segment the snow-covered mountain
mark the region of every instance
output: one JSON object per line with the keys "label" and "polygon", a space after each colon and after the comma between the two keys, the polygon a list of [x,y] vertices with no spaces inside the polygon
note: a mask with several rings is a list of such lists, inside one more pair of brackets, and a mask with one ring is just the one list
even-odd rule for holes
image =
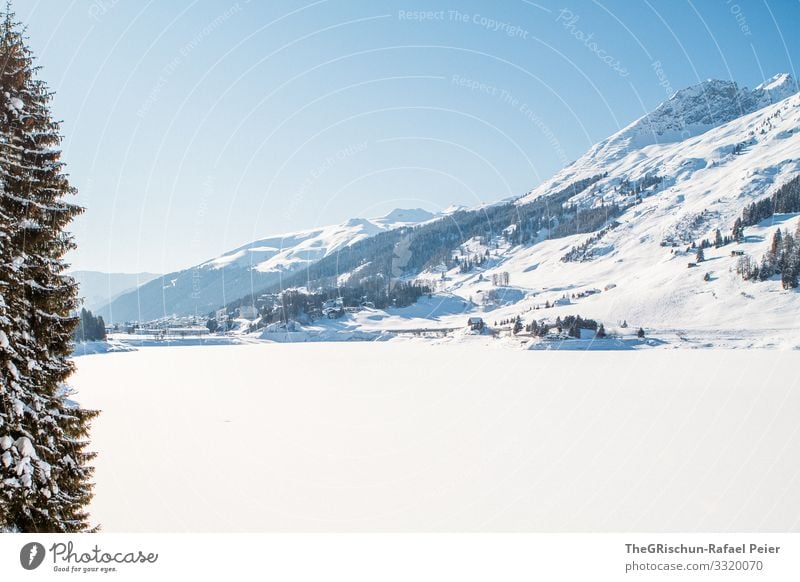
{"label": "snow-covered mountain", "polygon": [[[769,196],[800,173],[800,95],[792,78],[781,74],[751,91],[728,82],[708,81],[676,93],[654,111],[591,148],[585,155],[515,202],[521,215],[539,200],[556,200],[560,208],[578,209],[570,224],[579,234],[560,232],[558,220],[539,227],[536,239],[519,245],[509,233],[526,225],[512,216],[508,228],[489,228],[495,237],[477,236],[450,246],[453,257],[482,259],[474,268],[465,268],[458,262],[428,266],[415,276],[434,285],[437,293],[412,307],[351,316],[352,324],[360,330],[463,327],[466,313],[482,316],[489,324],[521,317],[524,323],[578,314],[617,326],[623,322],[665,335],[701,338],[712,343],[720,334],[746,345],[800,345],[800,294],[794,289],[784,290],[778,276],[762,282],[744,281],[736,271],[742,256],[758,261],[769,247],[776,228],[796,231],[799,214],[779,214],[746,228],[743,241],[705,250],[705,260],[698,264],[692,244],[715,239],[717,228],[726,238],[745,206]],[[609,216],[590,231],[578,229],[582,212]],[[494,287],[493,278],[508,272],[511,285]],[[465,224],[475,219],[468,214],[451,218]]]}
{"label": "snow-covered mountain", "polygon": [[594,165],[610,162],[633,150],[640,149],[648,145],[680,142],[699,135],[726,123],[780,101],[797,92],[797,83],[790,74],[778,74],[754,89],[740,88],[735,82],[711,79],[678,91],[654,110],[638,119],[617,133],[593,146],[583,158],[592,158]]}
{"label": "snow-covered mountain", "polygon": [[235,249],[190,268],[160,276],[148,283],[105,304],[98,311],[108,322],[145,321],[173,315],[203,315],[245,295],[256,292],[280,279],[342,249],[379,233],[436,219],[436,214],[418,208],[414,209],[396,209],[385,216],[371,219],[353,218],[344,223],[264,238]]}
{"label": "snow-covered mountain", "polygon": [[433,213],[418,208],[416,209],[396,209],[383,217],[371,219],[353,218],[342,224],[327,226],[299,232],[273,236],[253,242],[233,250],[199,265],[200,269],[217,269],[228,266],[236,266],[253,269],[262,273],[276,273],[293,271],[305,265],[312,264],[342,248],[388,230],[422,223],[437,218]]}
{"label": "snow-covered mountain", "polygon": [[[780,281],[746,282],[735,272],[740,253],[757,261],[767,249],[777,227],[794,232],[798,222],[798,214],[780,214],[746,229],[744,242],[706,250],[706,260],[693,269],[686,266],[695,260],[695,251],[686,252],[687,246],[703,239],[713,240],[717,228],[726,236],[746,205],[772,194],[780,186],[800,174],[800,96],[793,78],[781,74],[752,91],[738,89],[732,82],[708,81],[679,92],[655,110],[594,147],[576,161],[517,201],[518,206],[563,190],[567,185],[596,176],[603,176],[564,204],[586,209],[618,206],[624,209],[599,235],[590,233],[544,240],[525,246],[501,245],[496,258],[485,267],[466,274],[450,271],[444,292],[480,303],[477,298],[491,290],[492,274],[509,271],[513,301],[488,307],[491,320],[524,317],[553,317],[577,313],[613,323],[621,322],[664,330],[728,330],[731,334],[758,335],[760,344],[779,343],[788,335],[800,346],[800,294],[795,290],[782,290]],[[571,249],[583,246],[588,250],[573,261],[562,260]],[[558,301],[565,304],[532,313],[528,309]],[[678,140],[675,133],[681,127],[688,128],[689,135]],[[638,194],[630,184],[647,184]],[[478,245],[473,252],[486,251]]]}
{"label": "snow-covered mountain", "polygon": [[[697,178],[714,177],[714,184],[705,184],[710,189],[721,189],[720,179],[739,171],[738,182],[751,182],[752,195],[766,194],[765,188],[775,182],[773,174],[794,171],[800,157],[797,141],[797,83],[787,74],[780,74],[751,91],[738,89],[734,82],[710,80],[677,92],[653,112],[642,117],[608,138],[591,147],[587,153],[518,200],[517,204],[523,204],[585,178],[605,173],[609,175],[577,200],[586,205],[592,197],[594,205],[619,200],[612,190],[624,180],[633,181],[648,176],[662,176],[666,181],[657,191],[675,191],[678,185],[691,189],[697,186]],[[734,155],[734,148],[740,144],[747,144],[740,155]],[[761,170],[772,177],[750,178]],[[733,184],[735,190],[749,189],[747,185]],[[737,214],[742,208],[732,208]],[[730,179],[723,181],[727,187]],[[681,139],[680,131],[686,132]]]}

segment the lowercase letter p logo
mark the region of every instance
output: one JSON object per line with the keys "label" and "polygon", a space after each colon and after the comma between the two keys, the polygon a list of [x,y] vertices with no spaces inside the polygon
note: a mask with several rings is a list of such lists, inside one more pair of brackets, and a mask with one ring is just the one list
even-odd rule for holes
{"label": "lowercase letter p logo", "polygon": [[20,562],[23,568],[27,570],[33,570],[40,566],[45,557],[45,549],[43,545],[37,542],[31,542],[24,545],[20,552]]}

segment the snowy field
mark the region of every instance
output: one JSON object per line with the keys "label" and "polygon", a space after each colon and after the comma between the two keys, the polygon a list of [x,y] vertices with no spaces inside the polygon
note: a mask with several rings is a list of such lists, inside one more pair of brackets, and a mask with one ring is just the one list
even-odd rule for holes
{"label": "snowy field", "polygon": [[539,352],[507,349],[478,342],[446,345],[397,340],[388,342],[273,344],[149,348],[80,357],[72,384],[82,405],[103,410],[93,429],[93,446],[98,452],[93,517],[107,532],[314,531],[800,531],[800,385],[797,374],[800,352],[772,350],[643,350],[624,352]]}

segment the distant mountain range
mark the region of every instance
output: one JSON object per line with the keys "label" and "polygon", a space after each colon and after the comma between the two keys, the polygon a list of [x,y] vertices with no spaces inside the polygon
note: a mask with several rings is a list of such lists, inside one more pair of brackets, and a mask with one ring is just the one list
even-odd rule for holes
{"label": "distant mountain range", "polygon": [[372,219],[354,218],[340,225],[325,226],[313,229],[267,237],[237,248],[188,269],[164,275],[107,301],[98,311],[108,322],[145,321],[173,315],[204,315],[229,302],[278,282],[283,278],[360,241],[385,231],[418,224],[435,219],[436,215],[422,209],[396,209],[385,216]]}
{"label": "distant mountain range", "polygon": [[119,296],[132,291],[159,276],[158,274],[145,272],[139,273],[109,273],[97,271],[74,271],[69,274],[76,279],[79,285],[79,295],[83,300],[83,307],[94,311],[111,302]]}

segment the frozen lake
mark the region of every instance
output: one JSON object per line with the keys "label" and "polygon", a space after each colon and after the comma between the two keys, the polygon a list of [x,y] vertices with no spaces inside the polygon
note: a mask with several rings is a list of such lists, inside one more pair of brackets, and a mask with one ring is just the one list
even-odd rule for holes
{"label": "frozen lake", "polygon": [[93,449],[97,451],[93,516],[106,532],[221,531],[800,531],[800,353],[787,351],[701,350],[645,350],[629,352],[527,352],[478,344],[434,345],[419,341],[381,343],[324,343],[150,348],[77,358],[77,371],[71,382],[82,405],[103,410],[93,429]]}

